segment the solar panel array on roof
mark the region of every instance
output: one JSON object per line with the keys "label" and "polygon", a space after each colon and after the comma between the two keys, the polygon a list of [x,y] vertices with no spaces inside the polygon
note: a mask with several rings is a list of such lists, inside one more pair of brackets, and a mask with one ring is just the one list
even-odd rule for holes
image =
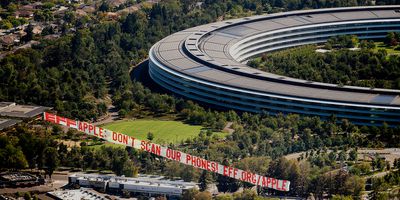
{"label": "solar panel array on roof", "polygon": [[203,71],[195,74],[202,77],[208,78],[219,81],[223,81],[222,82],[230,80],[235,78],[238,77],[229,73],[224,72],[216,70],[206,70],[208,71]]}
{"label": "solar panel array on roof", "polygon": [[280,24],[281,24],[285,26],[296,26],[306,24],[305,22],[302,22],[292,17],[288,17],[286,18],[281,18],[271,20],[277,23]]}
{"label": "solar panel array on roof", "polygon": [[208,42],[219,44],[225,44],[234,39],[233,37],[228,37],[225,35],[218,34],[218,35],[215,34],[211,36],[205,41]]}
{"label": "solar panel array on roof", "polygon": [[179,49],[179,44],[181,43],[171,42],[163,42],[165,43],[161,43],[158,48],[159,48],[159,51],[169,51]]}
{"label": "solar panel array on roof", "polygon": [[328,22],[336,21],[341,20],[333,15],[329,14],[309,14],[311,15],[302,16],[298,16],[304,19],[313,23]]}
{"label": "solar panel array on roof", "polygon": [[377,16],[381,18],[389,18],[400,17],[400,12],[396,12],[393,10],[387,10],[381,11],[383,10],[379,11],[380,10],[376,11],[370,11],[373,13]]}
{"label": "solar panel array on roof", "polygon": [[227,56],[225,53],[225,52],[210,50],[204,50],[206,54],[213,58],[226,58]]}
{"label": "solar panel array on roof", "polygon": [[181,32],[168,36],[170,37],[164,38],[163,42],[179,42],[183,40],[190,35],[191,35],[191,32],[187,33],[179,33]]}
{"label": "solar panel array on roof", "polygon": [[208,43],[202,43],[202,48],[205,50],[223,51],[224,51],[224,49],[225,45],[223,44],[219,44],[207,42]]}
{"label": "solar panel array on roof", "polygon": [[206,71],[211,69],[211,68],[204,66],[199,66],[201,67],[196,67],[184,70],[184,72],[192,74],[190,73],[196,73]]}
{"label": "solar panel array on roof", "polygon": [[346,20],[363,19],[373,19],[378,17],[372,13],[368,11],[367,12],[363,11],[359,11],[357,12],[343,12],[335,13],[331,14],[338,18],[342,20]]}
{"label": "solar panel array on roof", "polygon": [[160,52],[162,58],[166,60],[182,59],[180,58],[185,57],[185,56],[178,51],[163,51],[165,52]]}
{"label": "solar panel array on roof", "polygon": [[268,31],[281,28],[286,27],[285,25],[281,24],[271,21],[260,21],[258,22],[254,22],[246,24],[244,26],[252,28],[257,30],[264,31]]}
{"label": "solar panel array on roof", "polygon": [[227,34],[238,36],[243,36],[257,32],[258,32],[258,30],[247,27],[246,27],[239,25],[240,26],[236,26],[224,29],[219,32],[221,32]]}
{"label": "solar panel array on roof", "polygon": [[386,104],[390,104],[399,96],[395,95],[378,95],[372,99],[371,102],[372,103]]}
{"label": "solar panel array on roof", "polygon": [[201,64],[190,60],[186,58],[182,58],[178,59],[170,60],[167,62],[169,63],[175,67],[179,69],[188,69],[197,67],[201,66]]}

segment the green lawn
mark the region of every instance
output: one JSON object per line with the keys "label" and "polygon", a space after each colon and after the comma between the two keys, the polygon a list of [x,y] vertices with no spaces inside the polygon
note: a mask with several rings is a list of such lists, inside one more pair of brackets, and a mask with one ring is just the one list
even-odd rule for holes
{"label": "green lawn", "polygon": [[399,50],[395,50],[394,48],[386,46],[383,42],[375,42],[376,47],[375,50],[376,51],[378,51],[380,49],[385,49],[389,55],[400,55],[400,51]]}
{"label": "green lawn", "polygon": [[177,143],[185,139],[192,137],[197,136],[204,127],[200,126],[187,125],[179,121],[172,121],[150,120],[124,120],[103,125],[103,128],[129,135],[139,139],[147,139],[147,133],[151,131],[154,135],[153,142],[167,143],[171,142],[173,143]]}

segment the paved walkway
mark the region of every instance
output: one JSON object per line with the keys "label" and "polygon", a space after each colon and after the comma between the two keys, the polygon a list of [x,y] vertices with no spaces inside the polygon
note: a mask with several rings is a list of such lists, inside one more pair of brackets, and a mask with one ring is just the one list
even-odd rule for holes
{"label": "paved walkway", "polygon": [[234,122],[228,122],[224,128],[223,131],[226,131],[230,134],[232,134],[235,130],[231,128],[231,127],[233,123]]}
{"label": "paved walkway", "polygon": [[108,108],[108,112],[107,117],[106,117],[103,119],[93,123],[95,125],[100,125],[113,122],[119,120],[119,116],[117,108],[116,109],[114,105],[109,105]]}

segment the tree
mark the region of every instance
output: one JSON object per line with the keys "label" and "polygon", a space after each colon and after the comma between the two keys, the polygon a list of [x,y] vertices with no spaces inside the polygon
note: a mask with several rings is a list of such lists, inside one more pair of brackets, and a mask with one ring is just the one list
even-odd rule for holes
{"label": "tree", "polygon": [[395,159],[393,165],[394,168],[399,169],[400,169],[400,157],[399,159]]}
{"label": "tree", "polygon": [[338,159],[337,157],[338,161],[344,162],[342,161],[345,161],[347,158],[346,153],[343,149],[343,151],[340,151],[338,155]]}
{"label": "tree", "polygon": [[328,154],[329,162],[330,160],[331,164],[335,164],[334,163],[336,160],[336,152],[332,151]]}
{"label": "tree", "polygon": [[358,156],[357,151],[356,149],[352,149],[349,153],[349,160],[353,161],[357,161]]}
{"label": "tree", "polygon": [[296,161],[291,161],[290,163],[288,175],[288,180],[292,181],[291,182],[291,193],[298,194],[296,195],[301,195],[304,191],[301,190],[304,189],[304,177],[302,177],[302,173],[303,173],[300,168],[299,163]]}
{"label": "tree", "polygon": [[366,190],[365,189],[365,179],[362,178],[358,176],[350,176],[345,182],[344,186],[347,193],[348,194],[354,197],[361,197],[362,191]]}
{"label": "tree", "polygon": [[181,175],[182,180],[187,181],[193,181],[193,180],[196,175],[196,173],[195,169],[191,166],[184,166],[184,168],[180,173],[180,177]]}
{"label": "tree", "polygon": [[373,159],[372,164],[373,169],[375,170],[384,171],[382,170],[386,167],[386,163],[384,158],[377,157]]}
{"label": "tree", "polygon": [[25,31],[26,31],[26,35],[22,37],[22,39],[24,42],[28,42],[32,40],[33,40],[34,36],[33,31],[33,25],[29,24]]}
{"label": "tree", "polygon": [[147,134],[147,138],[150,142],[151,141],[154,139],[154,134],[152,132],[148,132]]}
{"label": "tree", "polygon": [[[65,164],[68,166],[76,168],[81,168],[84,163],[83,162],[83,157],[79,148],[75,146],[74,147],[73,146],[69,152],[68,150],[66,162]],[[62,160],[61,162],[63,162]]]}
{"label": "tree", "polygon": [[105,1],[103,1],[99,8],[99,11],[106,12],[110,11],[110,7],[109,3],[108,3]]}
{"label": "tree", "polygon": [[200,192],[195,195],[193,199],[194,200],[211,200],[212,198],[212,197],[211,193],[207,191],[202,191],[204,192]]}
{"label": "tree", "polygon": [[217,187],[219,192],[234,192],[238,190],[239,188],[239,184],[237,180],[229,177],[218,174],[217,175]]}
{"label": "tree", "polygon": [[199,192],[200,191],[194,188],[190,188],[192,189],[185,190],[182,195],[182,200],[193,200],[195,197]]}
{"label": "tree", "polygon": [[13,147],[15,146],[10,143],[3,148],[0,148],[0,168],[5,169],[22,169],[28,167],[28,163],[21,149],[19,148]]}
{"label": "tree", "polygon": [[337,195],[333,195],[331,199],[332,200],[352,200],[354,199],[350,196]]}
{"label": "tree", "polygon": [[123,168],[122,174],[127,177],[136,177],[138,175],[139,169],[136,167],[134,165],[132,161],[129,160],[125,162]]}
{"label": "tree", "polygon": [[235,193],[234,196],[234,200],[255,200],[257,196],[257,194],[254,190],[246,189],[244,190],[242,191],[244,192],[239,193]]}
{"label": "tree", "polygon": [[280,157],[279,159],[272,161],[268,169],[268,173],[267,174],[271,177],[273,177],[283,179],[287,179],[289,171],[287,166],[291,165],[290,164],[290,162],[284,157]]}
{"label": "tree", "polygon": [[24,195],[24,199],[27,200],[31,200],[32,198],[31,194],[29,193],[31,192],[26,192]]}
{"label": "tree", "polygon": [[57,149],[53,147],[47,147],[44,151],[44,164],[46,173],[49,175],[50,179],[54,171],[56,170],[59,165],[60,161],[59,161]]}
{"label": "tree", "polygon": [[298,177],[297,176],[296,182],[297,194],[300,196],[306,196],[307,192],[309,188],[311,177],[310,178],[311,168],[310,163],[307,161],[302,161],[299,163],[300,173]]}
{"label": "tree", "polygon": [[203,171],[200,177],[199,178],[199,185],[200,191],[205,191],[207,189],[210,182],[210,175],[208,171],[207,170],[203,170]]}
{"label": "tree", "polygon": [[218,195],[215,197],[215,200],[233,200],[233,196],[231,195],[220,195],[222,194]]}
{"label": "tree", "polygon": [[1,21],[0,22],[0,29],[10,29],[14,26],[13,25],[9,20],[3,20]]}
{"label": "tree", "polygon": [[395,33],[393,32],[389,32],[386,37],[385,40],[384,39],[386,45],[389,46],[397,46],[399,41],[397,39],[399,38],[397,38]]}

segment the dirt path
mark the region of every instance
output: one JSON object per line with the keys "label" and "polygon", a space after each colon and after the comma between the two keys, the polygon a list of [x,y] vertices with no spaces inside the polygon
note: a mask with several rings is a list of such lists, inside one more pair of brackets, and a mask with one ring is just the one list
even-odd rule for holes
{"label": "dirt path", "polygon": [[234,122],[228,122],[224,128],[223,131],[225,131],[229,133],[230,134],[232,134],[235,130],[231,128],[231,127],[233,123]]}
{"label": "dirt path", "polygon": [[107,111],[108,113],[106,117],[105,118],[93,123],[95,125],[100,125],[112,122],[119,120],[119,116],[117,108],[113,105],[109,105],[108,107],[108,111]]}
{"label": "dirt path", "polygon": [[[119,117],[118,110],[114,105],[110,104],[108,107],[108,112],[107,116],[102,119],[100,119],[99,121],[92,123],[95,125],[100,125],[110,123],[119,120]],[[148,59],[146,58],[136,65],[131,67],[129,70],[129,73],[132,74],[134,69],[136,69],[143,65],[147,65]],[[109,94],[107,97],[110,103],[111,102],[112,102],[111,96]],[[142,71],[145,69],[140,69],[138,73],[143,73]]]}
{"label": "dirt path", "polygon": [[100,125],[108,123],[115,121],[119,119],[118,109],[112,104],[112,98],[110,94],[108,94],[105,99],[105,102],[106,100],[108,106],[107,107],[107,114],[103,117],[101,118],[97,121],[92,124],[96,125]]}
{"label": "dirt path", "polygon": [[391,172],[397,171],[397,169],[396,169],[389,171],[385,171],[373,174],[367,177],[373,178],[376,178],[383,177],[387,174]]}

